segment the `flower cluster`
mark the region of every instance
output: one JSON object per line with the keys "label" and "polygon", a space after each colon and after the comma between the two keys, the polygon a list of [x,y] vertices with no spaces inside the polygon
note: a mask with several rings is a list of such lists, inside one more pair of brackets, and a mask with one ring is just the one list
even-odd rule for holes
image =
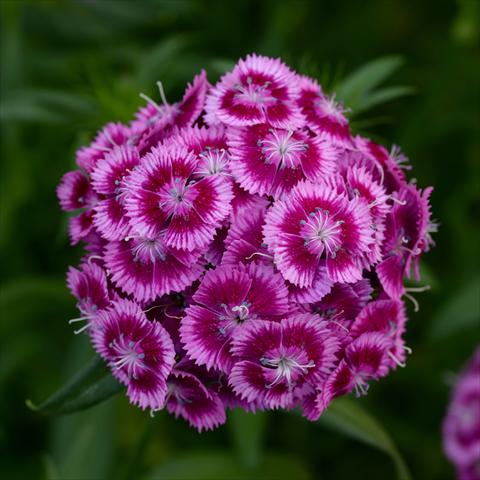
{"label": "flower cluster", "polygon": [[455,466],[460,480],[480,480],[480,347],[479,347],[459,377],[455,385],[448,411],[443,424],[443,433],[444,449],[447,456]]}
{"label": "flower cluster", "polygon": [[169,104],[159,83],[161,103],[141,95],[146,102],[129,124],[108,123],[89,145],[77,151],[78,170],[65,174],[57,190],[62,209],[77,212],[69,219],[71,244],[83,241],[87,252],[78,268],[69,268],[68,285],[78,301],[80,327],[75,332],[86,332],[119,381],[126,385],[130,402],[153,412],[165,408],[200,430],[213,428],[226,421],[225,408],[241,407],[248,410],[301,407],[307,419],[316,420],[335,397],[353,392],[366,394],[370,382],[403,365],[408,351],[403,338],[407,319],[402,298],[410,295],[404,285],[404,276],[417,275],[420,255],[432,245],[429,203],[430,188],[421,190],[405,178],[406,158],[395,148],[390,152],[367,138],[352,135],[345,110],[312,79],[297,74],[279,60],[249,54],[213,86],[208,83],[205,71],[196,76],[179,103]]}

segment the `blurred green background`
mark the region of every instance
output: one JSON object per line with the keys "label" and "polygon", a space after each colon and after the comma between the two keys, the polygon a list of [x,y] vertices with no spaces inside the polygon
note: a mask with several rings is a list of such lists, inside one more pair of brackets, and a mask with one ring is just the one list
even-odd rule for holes
{"label": "blurred green background", "polygon": [[96,129],[111,120],[128,120],[140,102],[138,91],[153,95],[156,80],[162,80],[170,100],[176,100],[195,73],[205,66],[212,82],[239,57],[253,51],[282,58],[299,71],[316,76],[330,90],[348,73],[369,61],[385,55],[401,55],[404,63],[386,81],[385,86],[404,85],[414,88],[412,94],[375,107],[355,117],[355,127],[386,144],[400,144],[412,163],[419,186],[434,185],[433,212],[440,225],[436,248],[424,257],[424,282],[433,286],[430,292],[416,295],[422,309],[416,314],[411,307],[407,343],[414,349],[406,368],[371,386],[371,393],[357,403],[376,418],[397,445],[415,479],[453,479],[454,471],[442,455],[440,429],[453,377],[480,340],[479,289],[480,94],[479,3],[473,0],[282,1],[278,0],[160,1],[1,1],[1,146],[0,447],[0,477],[4,479],[205,478],[277,478],[300,479],[395,478],[391,460],[380,450],[292,414],[273,413],[253,417],[236,414],[219,430],[199,435],[181,422],[161,414],[152,420],[120,396],[83,413],[57,418],[43,417],[25,408],[25,398],[41,401],[93,356],[85,337],[74,337],[66,319],[76,317],[74,303],[63,282],[67,265],[77,263],[82,249],[68,246],[65,215],[58,208],[54,190],[62,174],[74,166],[74,150],[91,139]]}

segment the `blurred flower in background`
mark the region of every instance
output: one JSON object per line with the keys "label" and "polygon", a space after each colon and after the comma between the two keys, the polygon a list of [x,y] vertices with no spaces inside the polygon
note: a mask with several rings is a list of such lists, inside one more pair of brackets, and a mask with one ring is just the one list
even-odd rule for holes
{"label": "blurred flower in background", "polygon": [[450,402],[443,426],[443,438],[445,453],[450,460],[456,467],[459,480],[480,480],[480,347],[478,347],[472,357],[459,375],[454,385]]}

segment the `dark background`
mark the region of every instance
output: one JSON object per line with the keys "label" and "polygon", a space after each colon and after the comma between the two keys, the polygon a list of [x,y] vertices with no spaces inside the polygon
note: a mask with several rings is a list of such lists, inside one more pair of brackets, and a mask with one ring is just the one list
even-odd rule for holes
{"label": "dark background", "polygon": [[[175,102],[185,85],[202,66],[208,69],[211,83],[239,57],[253,51],[282,58],[296,69],[317,76],[330,89],[341,77],[376,57],[400,53],[405,62],[385,84],[413,86],[415,93],[375,108],[361,115],[356,125],[387,145],[398,143],[411,160],[419,186],[434,185],[433,214],[440,224],[436,248],[424,257],[424,280],[433,290],[417,295],[422,310],[411,314],[406,343],[414,349],[407,366],[372,386],[369,396],[358,400],[390,433],[416,479],[453,479],[453,470],[442,454],[440,429],[454,373],[458,371],[479,341],[479,192],[480,146],[479,3],[473,0],[273,1],[44,1],[1,1],[1,160],[0,433],[0,476],[5,479],[59,478],[63,479],[140,478],[160,464],[174,477],[177,468],[197,479],[203,462],[214,462],[219,449],[235,451],[238,424],[233,421],[216,431],[199,435],[181,422],[160,414],[154,421],[119,397],[81,414],[53,420],[28,411],[24,399],[43,400],[93,355],[84,337],[74,337],[67,320],[77,315],[63,279],[67,266],[77,262],[82,249],[69,247],[66,232],[66,216],[58,208],[54,190],[62,174],[73,167],[75,148],[89,141],[96,130],[110,119],[127,121],[140,102],[138,91],[155,96],[154,83],[161,78],[169,99]],[[266,422],[263,450],[251,453],[265,463],[265,475],[252,473],[251,478],[286,478],[289,467],[296,478],[394,478],[390,459],[378,450],[289,414],[271,413],[250,421],[253,433]],[[281,459],[290,461],[282,472]],[[202,449],[197,458],[188,455]]]}

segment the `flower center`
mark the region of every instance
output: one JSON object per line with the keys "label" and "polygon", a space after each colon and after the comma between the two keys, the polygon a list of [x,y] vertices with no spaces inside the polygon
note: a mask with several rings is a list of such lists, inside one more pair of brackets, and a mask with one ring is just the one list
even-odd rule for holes
{"label": "flower center", "polygon": [[270,132],[265,139],[259,141],[259,146],[261,146],[262,152],[265,156],[265,163],[273,163],[280,168],[288,167],[291,168],[295,168],[299,166],[302,154],[307,150],[308,146],[304,141],[293,138],[294,132],[290,130],[280,130],[270,129]]}
{"label": "flower center", "polygon": [[127,375],[132,378],[138,378],[138,376],[146,367],[144,362],[145,354],[140,345],[140,340],[136,342],[130,339],[125,338],[124,334],[120,334],[120,338],[112,340],[109,345],[113,352],[114,362],[114,366],[118,369],[126,370]]}
{"label": "flower center", "polygon": [[208,147],[199,155],[201,162],[196,172],[199,176],[207,176],[222,173],[224,173],[229,160],[225,149],[212,148]]}
{"label": "flower center", "polygon": [[307,361],[306,355],[302,352],[301,356],[306,358],[302,359],[296,358],[292,355],[288,355],[283,353],[276,357],[271,358],[263,357],[260,359],[260,363],[265,367],[270,368],[274,370],[274,377],[272,381],[266,385],[267,388],[271,388],[280,383],[286,383],[289,389],[292,389],[299,378],[307,373],[309,369],[315,366],[314,360]]}
{"label": "flower center", "polygon": [[186,395],[184,389],[180,388],[179,386],[172,382],[168,382],[168,389],[167,393],[166,402],[172,397],[174,397],[176,402],[180,405],[189,404],[193,403],[192,402]]}
{"label": "flower center", "polygon": [[234,306],[230,308],[225,304],[221,304],[221,307],[224,309],[225,313],[218,316],[221,326],[220,324],[219,330],[222,335],[226,335],[231,333],[237,326],[242,324],[251,318],[255,318],[254,314],[252,315],[249,309],[250,305],[248,302],[243,302],[242,304]]}
{"label": "flower center", "polygon": [[246,85],[242,83],[236,84],[233,88],[238,92],[235,96],[238,100],[246,102],[252,104],[266,104],[274,102],[275,100],[272,96],[269,89],[270,82],[266,81],[262,84],[254,83],[252,77],[247,77],[246,81]]}
{"label": "flower center", "polygon": [[344,113],[345,111],[341,104],[335,101],[335,97],[334,95],[331,97],[327,97],[321,96],[316,102],[321,114],[324,116],[332,117],[339,121],[345,121]]}
{"label": "flower center", "polygon": [[320,256],[324,253],[328,257],[335,258],[337,252],[341,246],[342,228],[343,220],[335,220],[334,216],[330,215],[328,211],[317,208],[315,212],[310,213],[308,220],[301,220],[300,224],[302,225],[301,234],[305,240],[304,245],[313,253]]}
{"label": "flower center", "polygon": [[160,239],[154,239],[142,238],[136,240],[136,243],[132,250],[133,257],[135,262],[139,261],[144,262],[150,262],[154,263],[158,260],[165,261],[166,257],[166,251],[165,247],[163,243]]}
{"label": "flower center", "polygon": [[166,212],[168,216],[186,215],[192,207],[192,203],[194,196],[189,184],[187,184],[187,180],[180,178],[175,178],[170,183],[163,186],[159,193],[160,200],[159,205],[162,210]]}

